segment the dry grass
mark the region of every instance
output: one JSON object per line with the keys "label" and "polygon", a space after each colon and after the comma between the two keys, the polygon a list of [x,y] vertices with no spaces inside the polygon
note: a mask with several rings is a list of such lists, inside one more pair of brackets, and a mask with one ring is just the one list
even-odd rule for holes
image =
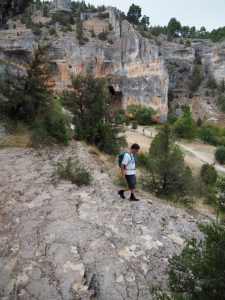
{"label": "dry grass", "polygon": [[8,135],[2,137],[0,141],[0,148],[13,147],[19,147],[24,148],[29,146],[30,139],[31,135],[31,132],[27,129],[23,128],[18,130],[14,133],[10,134],[6,134]]}
{"label": "dry grass", "polygon": [[100,156],[100,152],[96,147],[92,146],[88,148],[88,152],[93,155],[98,156]]}

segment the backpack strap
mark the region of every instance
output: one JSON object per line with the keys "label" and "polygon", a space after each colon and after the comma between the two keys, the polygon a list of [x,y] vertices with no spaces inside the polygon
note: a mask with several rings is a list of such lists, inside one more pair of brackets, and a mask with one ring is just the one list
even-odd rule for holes
{"label": "backpack strap", "polygon": [[[132,161],[132,156],[130,152],[127,152],[130,156],[131,159],[130,160],[126,166],[125,165],[125,170],[126,168]],[[135,162],[135,157],[134,160]]]}

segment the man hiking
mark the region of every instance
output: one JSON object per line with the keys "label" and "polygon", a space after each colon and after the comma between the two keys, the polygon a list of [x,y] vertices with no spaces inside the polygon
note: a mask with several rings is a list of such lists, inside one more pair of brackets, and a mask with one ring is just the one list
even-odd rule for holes
{"label": "man hiking", "polygon": [[133,144],[131,147],[130,152],[125,152],[121,163],[121,169],[122,177],[126,179],[128,186],[126,189],[118,191],[119,196],[123,199],[125,199],[124,193],[127,191],[131,191],[130,200],[131,201],[140,201],[134,195],[134,193],[136,185],[136,178],[135,173],[136,175],[135,164],[135,156],[138,152],[140,148],[141,147],[137,144]]}

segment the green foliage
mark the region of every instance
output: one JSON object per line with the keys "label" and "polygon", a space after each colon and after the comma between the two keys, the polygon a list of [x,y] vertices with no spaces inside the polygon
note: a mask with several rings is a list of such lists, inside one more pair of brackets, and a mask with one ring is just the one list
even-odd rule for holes
{"label": "green foliage", "polygon": [[68,26],[66,25],[71,24],[71,14],[66,12],[59,12],[52,14],[52,16],[51,23],[54,24],[57,22],[61,25],[64,26]]}
{"label": "green foliage", "polygon": [[60,177],[61,178],[69,180],[74,184],[78,185],[76,186],[89,185],[91,181],[91,176],[90,174],[85,168],[77,166],[76,165],[73,161],[71,157],[68,157],[64,163],[59,163],[58,166],[58,174]]}
{"label": "green foliage", "polygon": [[172,112],[170,114],[169,112],[167,119],[168,123],[172,125],[173,124],[178,120],[178,118],[176,114]]}
{"label": "green foliage", "polygon": [[155,112],[153,108],[148,108],[144,106],[140,106],[138,110],[135,115],[135,119],[136,119],[138,124],[141,125],[152,125],[153,123],[151,119],[151,116],[155,114]]}
{"label": "green foliage", "polygon": [[86,76],[80,76],[74,77],[72,81],[73,85],[73,90],[70,92],[65,92],[63,98],[64,105],[73,113],[75,129],[75,138],[79,140],[84,140],[89,143],[97,146],[101,150],[107,153],[115,154],[119,151],[120,145],[123,141],[123,138],[118,138],[119,129],[115,123],[114,110],[113,106],[111,104],[111,99],[106,88],[106,81],[103,79],[95,79],[90,74]]}
{"label": "green foliage", "polygon": [[175,18],[171,18],[168,24],[167,28],[167,32],[170,36],[175,37],[179,37],[182,27],[181,28],[181,23]]}
{"label": "green foliage", "polygon": [[1,12],[0,25],[6,23],[8,18],[19,14],[22,14],[28,6],[32,1],[33,0],[8,0],[6,1],[1,1]]}
{"label": "green foliage", "polygon": [[202,178],[206,185],[212,185],[216,183],[218,175],[216,170],[215,170],[214,166],[212,166],[208,164],[204,164],[201,169],[200,174]]}
{"label": "green foliage", "polygon": [[152,125],[153,123],[152,119],[151,121],[151,115],[152,117],[155,113],[154,109],[150,107],[150,108],[140,105],[132,104],[130,105],[128,105],[126,110],[128,114],[130,114],[132,119],[134,119],[137,123],[139,125]]}
{"label": "green foliage", "polygon": [[139,153],[136,155],[136,159],[137,161],[138,167],[140,167],[144,169],[149,169],[149,162],[150,162],[148,153]]}
{"label": "green foliage", "polygon": [[43,16],[44,17],[48,17],[49,13],[49,8],[47,4],[46,3],[43,7],[42,17]]}
{"label": "green foliage", "polygon": [[224,146],[220,146],[216,148],[215,155],[215,159],[221,164],[225,164],[225,148]]}
{"label": "green foliage", "polygon": [[220,106],[222,111],[225,112],[225,94],[220,94],[218,97],[218,103]]}
{"label": "green foliage", "polygon": [[91,33],[91,37],[96,37],[96,35],[93,28],[92,27]]}
{"label": "green foliage", "polygon": [[46,62],[44,54],[44,48],[38,47],[34,52],[33,59],[29,62],[26,76],[19,75],[15,76],[7,71],[4,76],[3,75],[0,82],[1,92],[1,96],[0,100],[2,113],[6,114],[9,118],[18,121],[22,121],[26,123],[31,124],[37,115],[38,111],[40,107],[45,105],[47,98],[48,100],[51,94],[47,84],[48,75],[48,71],[46,66]]}
{"label": "green foliage", "polygon": [[210,76],[207,81],[206,86],[207,88],[212,89],[217,89],[217,84],[215,80],[212,76]]}
{"label": "green foliage", "polygon": [[103,41],[106,41],[107,40],[107,36],[108,32],[103,29],[103,31],[102,32],[98,34],[98,38]]}
{"label": "green foliage", "polygon": [[167,270],[167,273],[169,277],[169,292],[164,292],[159,290],[155,290],[154,293],[157,299],[178,300],[192,300],[196,299],[203,300],[211,300],[224,299],[225,289],[224,271],[225,267],[225,229],[223,225],[218,223],[212,223],[214,224],[203,225],[199,225],[200,230],[204,235],[204,239],[198,241],[194,238],[188,240],[186,245],[180,255],[174,255],[169,261],[169,266]]}
{"label": "green foliage", "polygon": [[218,210],[218,212],[225,212],[225,178],[220,176],[216,183],[215,188],[215,201],[216,207]]}
{"label": "green foliage", "polygon": [[192,74],[192,80],[190,86],[191,93],[192,92],[196,92],[198,90],[202,80],[199,67],[196,65],[195,64]]}
{"label": "green foliage", "polygon": [[48,142],[50,138],[52,138],[58,141],[66,146],[68,145],[69,137],[68,133],[69,121],[68,119],[62,111],[62,106],[58,100],[51,100],[46,103],[46,107],[41,109],[34,123],[33,128],[33,137],[32,135],[33,144],[42,144],[46,141]]}
{"label": "green foliage", "polygon": [[14,75],[7,71],[1,79],[0,84],[1,91],[0,94],[0,100],[1,114],[16,122],[23,122],[33,129],[32,142],[34,145],[46,143],[51,138],[53,138],[64,144],[68,144],[68,135],[67,131],[68,123],[62,112],[62,106],[56,101],[51,101],[52,94],[47,84],[48,76],[48,72],[46,64],[45,48],[39,47],[35,50],[33,58],[29,63],[27,75]]}
{"label": "green foliage", "polygon": [[138,127],[138,122],[135,120],[134,119],[131,123],[132,129],[136,130]]}
{"label": "green foliage", "polygon": [[207,143],[211,144],[216,145],[218,141],[221,134],[221,131],[218,126],[207,124],[203,124],[205,125],[202,125],[199,131],[199,137],[205,142],[203,143]]}
{"label": "green foliage", "polygon": [[142,15],[141,12],[142,10],[138,5],[132,4],[129,9],[127,15],[127,19],[129,22],[134,24],[137,25],[139,24],[139,19],[140,19]]}
{"label": "green foliage", "polygon": [[149,152],[149,160],[146,164],[146,174],[142,177],[143,187],[158,195],[166,197],[172,200],[173,199],[184,201],[185,197],[190,194],[193,187],[193,180],[190,168],[186,167],[184,161],[184,155],[176,144],[173,136],[171,130],[168,125],[165,125],[161,131],[155,136],[151,144]]}
{"label": "green foliage", "polygon": [[79,19],[77,20],[76,29],[76,35],[80,45],[84,45],[85,43],[83,33],[83,22]]}
{"label": "green foliage", "polygon": [[197,127],[196,123],[192,117],[189,107],[185,107],[183,111],[183,114],[181,118],[176,121],[178,122],[175,123],[173,128],[175,133],[177,137],[182,138],[188,139],[190,141],[196,138],[197,134]]}

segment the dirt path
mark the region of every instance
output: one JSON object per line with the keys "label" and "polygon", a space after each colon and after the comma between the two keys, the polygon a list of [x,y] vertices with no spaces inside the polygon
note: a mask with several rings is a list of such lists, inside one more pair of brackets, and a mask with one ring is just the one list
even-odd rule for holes
{"label": "dirt path", "polygon": [[[213,164],[215,160],[214,157],[215,147],[211,145],[207,145],[200,142],[193,142],[189,143],[184,141],[180,141],[176,143],[185,150],[185,160],[190,166],[195,173],[199,172],[199,171],[203,163]],[[128,129],[125,133],[127,140],[129,145],[135,142],[140,143],[142,152],[148,152],[150,144],[153,138],[157,132],[156,128],[152,127],[145,127],[139,126],[137,130]],[[225,173],[225,167],[220,165],[216,162],[215,167],[219,172]]]}
{"label": "dirt path", "polygon": [[[82,144],[73,142],[67,149],[45,149],[37,151],[32,149],[10,148],[0,150],[0,229],[1,233],[0,242],[0,299],[39,300],[75,299],[122,300],[137,299],[142,300],[151,299],[149,292],[149,286],[154,283],[163,284],[166,280],[164,271],[168,263],[168,259],[172,254],[180,251],[184,243],[184,238],[197,237],[201,236],[195,223],[206,219],[202,216],[194,217],[188,214],[184,210],[150,200],[142,196],[140,203],[131,203],[127,200],[122,201],[117,195],[117,188],[112,182],[109,176],[101,171],[101,164],[97,164],[91,155]],[[72,157],[79,165],[83,165],[90,170],[93,178],[91,186],[79,188],[67,181],[60,181],[55,174],[56,165],[68,156]]]}

